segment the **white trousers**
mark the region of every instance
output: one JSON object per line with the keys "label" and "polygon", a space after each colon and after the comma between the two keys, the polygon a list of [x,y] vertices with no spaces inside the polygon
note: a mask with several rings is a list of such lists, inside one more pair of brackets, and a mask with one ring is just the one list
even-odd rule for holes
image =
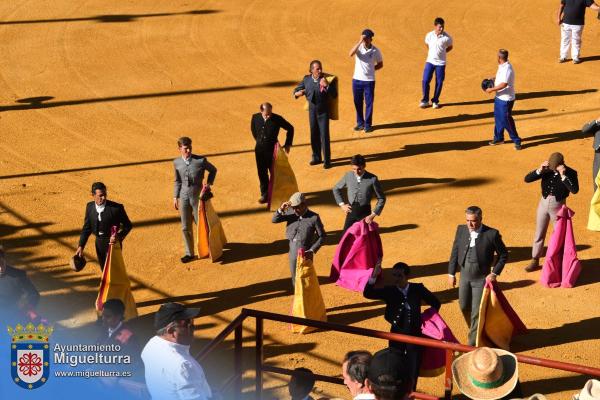
{"label": "white trousers", "polygon": [[561,41],[560,58],[565,59],[568,57],[568,52],[570,46],[571,48],[571,58],[574,60],[579,59],[581,44],[581,38],[584,25],[573,25],[562,23],[561,26]]}

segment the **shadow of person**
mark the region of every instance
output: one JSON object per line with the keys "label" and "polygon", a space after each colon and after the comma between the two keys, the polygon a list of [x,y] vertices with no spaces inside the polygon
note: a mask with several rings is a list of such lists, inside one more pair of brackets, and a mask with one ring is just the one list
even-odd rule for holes
{"label": "shadow of person", "polygon": [[54,99],[54,97],[52,96],[36,96],[38,97],[34,97],[19,99],[14,102],[22,104],[26,104],[28,105],[30,109],[41,108],[44,106],[43,102],[48,101]]}
{"label": "shadow of person", "polygon": [[556,346],[569,343],[572,344],[576,342],[597,339],[600,331],[600,317],[593,317],[579,321],[567,323],[559,327],[543,329],[529,329],[527,334],[515,337],[511,349],[517,352],[521,352],[541,348]]}

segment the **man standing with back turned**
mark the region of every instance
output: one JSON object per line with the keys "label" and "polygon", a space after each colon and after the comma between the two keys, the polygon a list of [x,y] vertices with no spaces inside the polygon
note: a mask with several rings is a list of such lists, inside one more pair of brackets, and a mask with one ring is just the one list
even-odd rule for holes
{"label": "man standing with back turned", "polygon": [[195,259],[193,228],[192,218],[198,224],[198,209],[201,191],[202,190],[205,171],[208,171],[207,186],[210,187],[214,182],[217,170],[205,157],[192,154],[192,140],[188,137],[182,137],[178,139],[178,145],[181,156],[174,160],[174,170],[175,174],[174,187],[174,208],[180,211],[185,250],[185,254],[181,259],[181,263],[187,263]]}
{"label": "man standing with back turned", "polygon": [[[465,320],[469,326],[468,344],[474,346],[476,339],[479,317],[479,308],[486,279],[493,280],[501,273],[508,258],[508,252],[498,230],[482,224],[482,210],[476,206],[471,206],[466,209],[466,225],[458,225],[449,262],[449,283],[453,288],[456,284],[455,274],[460,266],[459,304]],[[493,266],[495,252],[498,256],[498,261]]]}

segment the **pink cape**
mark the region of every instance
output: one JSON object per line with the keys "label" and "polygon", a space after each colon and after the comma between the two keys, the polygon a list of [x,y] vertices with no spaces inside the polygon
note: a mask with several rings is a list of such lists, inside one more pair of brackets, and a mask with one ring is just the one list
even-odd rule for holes
{"label": "pink cape", "polygon": [[335,280],[337,285],[350,290],[362,292],[372,273],[372,270],[376,264],[383,256],[383,252],[381,240],[378,230],[378,225],[374,222],[368,224],[363,220],[355,223],[350,227],[342,237],[337,247],[331,268],[330,279]]}
{"label": "pink cape", "polygon": [[[459,343],[452,332],[439,313],[433,308],[429,308],[421,314],[422,321],[421,328],[423,336],[428,338],[453,343]],[[440,349],[428,347],[423,348],[422,358],[419,375],[427,377],[437,376],[444,372],[446,363],[446,353],[444,349]]]}
{"label": "pink cape", "polygon": [[540,281],[541,284],[547,287],[553,288],[557,287],[570,288],[574,286],[581,271],[581,264],[577,257],[576,247],[573,230],[572,221],[573,211],[564,205],[563,205],[557,214],[557,220],[549,243],[545,260],[542,270]]}

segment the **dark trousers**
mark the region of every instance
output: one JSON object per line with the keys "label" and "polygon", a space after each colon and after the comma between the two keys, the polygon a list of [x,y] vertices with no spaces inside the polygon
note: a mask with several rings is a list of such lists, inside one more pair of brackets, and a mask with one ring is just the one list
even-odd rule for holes
{"label": "dark trousers", "polygon": [[428,62],[425,63],[422,81],[422,87],[423,95],[422,102],[429,102],[430,85],[434,72],[436,77],[435,85],[434,94],[431,100],[433,104],[434,103],[439,103],[439,98],[441,94],[444,80],[445,78],[445,65],[439,66],[434,65]]}
{"label": "dark trousers", "polygon": [[[323,160],[327,164],[331,163],[329,124],[329,117],[327,109],[320,111],[317,107],[312,104],[309,104],[309,121],[311,137],[312,159],[314,161],[319,161]],[[321,152],[323,153],[323,157],[321,156]]]}
{"label": "dark trousers", "polygon": [[485,284],[485,277],[478,273],[468,271],[466,267],[461,272],[459,287],[459,305],[466,322],[469,327],[468,341],[468,345],[475,346],[479,317],[479,309],[481,301],[483,289]]}
{"label": "dark trousers", "polygon": [[[354,103],[356,111],[356,117],[357,125],[365,128],[370,128],[372,125],[373,105],[374,101],[375,81],[364,81],[353,79],[352,84]],[[363,114],[363,99],[366,107],[364,117]]]}
{"label": "dark trousers", "polygon": [[104,237],[96,237],[95,246],[98,262],[102,271],[104,267],[106,260],[109,247],[109,240],[110,240],[108,236]]}
{"label": "dark trousers", "polygon": [[356,222],[360,221],[366,217],[371,214],[371,209],[370,205],[360,206],[359,203],[354,203],[351,205],[352,211],[346,215],[346,217],[342,234],[343,233]]}
{"label": "dark trousers", "polygon": [[512,111],[514,104],[514,100],[510,101],[505,101],[501,100],[496,97],[494,101],[494,116],[495,120],[494,137],[494,141],[498,142],[504,140],[504,129],[508,132],[511,139],[515,145],[521,145],[521,140],[518,135],[513,117],[512,116]]}
{"label": "dark trousers", "polygon": [[[388,346],[398,349],[404,355],[413,384],[413,390],[417,389],[416,388],[419,375],[423,349],[422,346],[411,344],[398,342],[394,342],[390,341]],[[392,326],[391,333],[410,334],[401,330],[395,329]],[[420,335],[411,335],[414,336],[422,336]]]}
{"label": "dark trousers", "polygon": [[255,156],[258,175],[259,180],[260,184],[260,188],[261,196],[267,196],[269,182],[269,178],[270,170],[273,160],[273,148],[269,149],[255,148]]}

